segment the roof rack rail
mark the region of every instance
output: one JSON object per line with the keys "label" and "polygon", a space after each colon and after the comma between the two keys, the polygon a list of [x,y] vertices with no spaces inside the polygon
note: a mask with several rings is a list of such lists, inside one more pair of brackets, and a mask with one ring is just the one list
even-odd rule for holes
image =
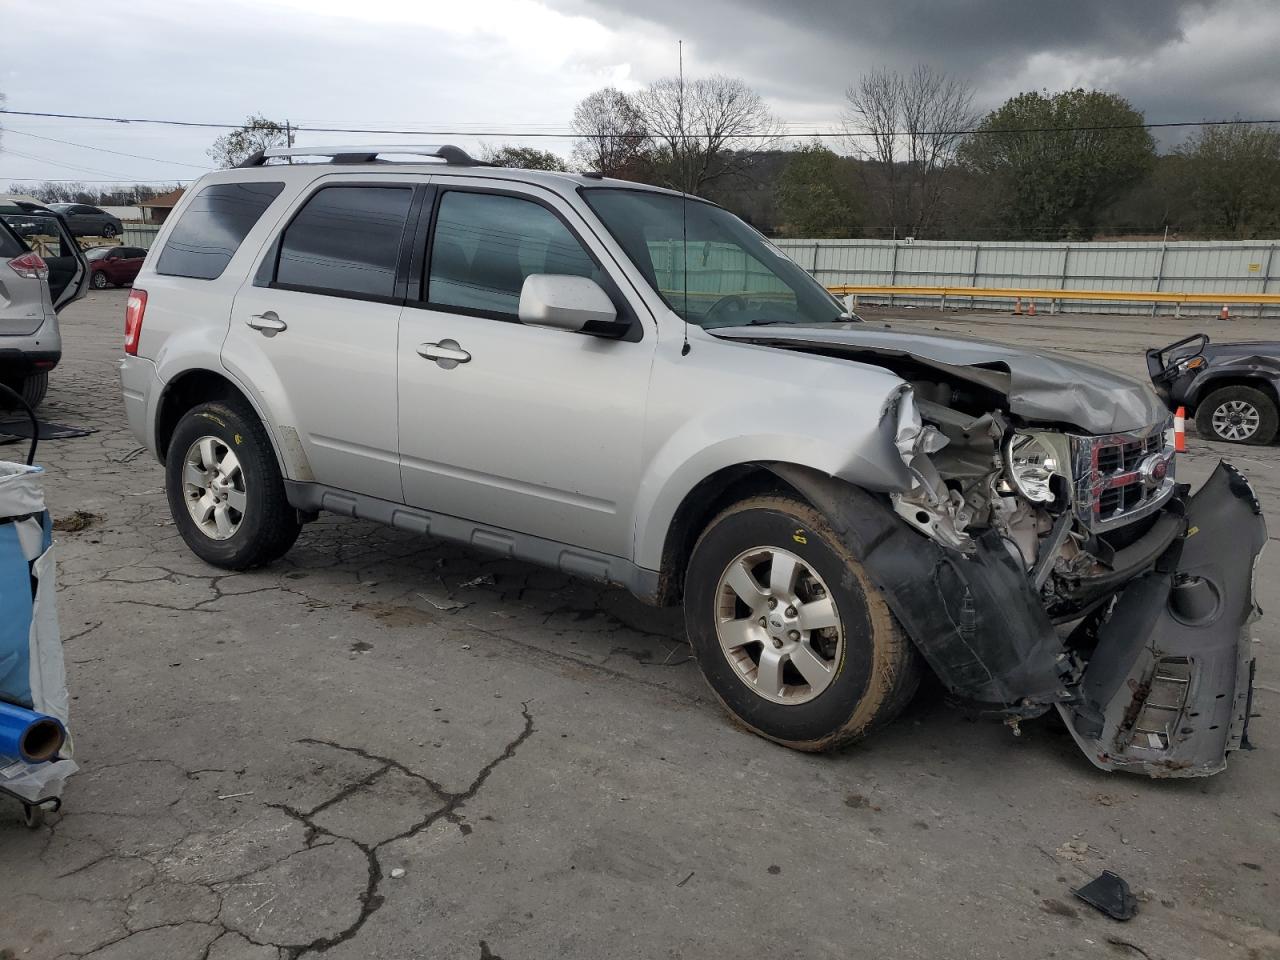
{"label": "roof rack rail", "polygon": [[406,155],[437,158],[445,161],[446,165],[463,166],[479,166],[486,165],[455,145],[347,145],[332,147],[272,147],[256,151],[236,166],[241,167],[256,167],[265,165],[268,160],[274,158],[309,157],[324,157],[335,163],[366,163],[377,162],[380,155]]}

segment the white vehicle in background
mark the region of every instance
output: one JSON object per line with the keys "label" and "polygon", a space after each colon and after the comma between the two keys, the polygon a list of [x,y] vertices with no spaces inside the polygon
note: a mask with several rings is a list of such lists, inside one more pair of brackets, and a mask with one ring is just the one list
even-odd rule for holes
{"label": "white vehicle in background", "polygon": [[[596,176],[490,168],[453,146],[274,149],[194,184],[159,233],[129,296],[121,379],[131,428],[165,465],[170,510],[187,545],[208,563],[239,570],[278,559],[320,509],[367,518],[624,585],[647,602],[684,605],[688,634],[707,683],[740,724],[798,750],[823,750],[853,741],[894,717],[930,668],[954,696],[1011,722],[1057,709],[1094,764],[1166,777],[1214,774],[1246,739],[1253,661],[1244,627],[1255,613],[1250,574],[1266,534],[1257,502],[1242,475],[1224,464],[1195,496],[1176,482],[1170,416],[1148,386],[1079,361],[987,343],[869,328],[844,310],[814,279],[734,215],[697,198]],[[386,163],[382,154],[428,156],[443,163]]]}

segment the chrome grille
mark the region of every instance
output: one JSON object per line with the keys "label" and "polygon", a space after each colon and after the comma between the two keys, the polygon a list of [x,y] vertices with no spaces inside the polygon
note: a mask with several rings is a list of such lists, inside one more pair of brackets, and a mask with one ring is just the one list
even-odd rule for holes
{"label": "chrome grille", "polygon": [[1167,422],[1137,431],[1096,437],[1072,436],[1072,480],[1077,518],[1087,529],[1097,532],[1129,523],[1157,509],[1173,491],[1173,448],[1166,443]]}

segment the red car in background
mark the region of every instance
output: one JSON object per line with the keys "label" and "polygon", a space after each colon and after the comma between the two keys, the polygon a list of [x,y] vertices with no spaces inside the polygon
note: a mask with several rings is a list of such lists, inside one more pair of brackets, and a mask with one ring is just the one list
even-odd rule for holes
{"label": "red car in background", "polygon": [[99,247],[86,252],[86,256],[91,270],[91,285],[97,289],[103,289],[110,285],[119,286],[131,284],[141,268],[147,252],[144,248],[121,246]]}

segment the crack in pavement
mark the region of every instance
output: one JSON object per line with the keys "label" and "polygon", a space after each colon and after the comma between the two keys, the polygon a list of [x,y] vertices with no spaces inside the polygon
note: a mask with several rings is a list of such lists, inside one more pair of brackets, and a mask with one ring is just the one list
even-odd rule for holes
{"label": "crack in pavement", "polygon": [[[317,938],[307,943],[287,945],[260,943],[240,930],[241,935],[259,945],[279,947],[289,960],[294,960],[308,953],[323,953],[355,937],[372,916],[384,905],[385,899],[379,891],[384,876],[378,852],[386,845],[415,836],[443,819],[457,822],[457,810],[474,798],[497,767],[514,756],[519,747],[534,733],[535,727],[527,702],[520,704],[524,724],[520,732],[506,744],[500,753],[484,765],[466,789],[453,793],[427,776],[413,771],[395,759],[378,755],[358,747],[351,747],[331,741],[307,738],[296,742],[322,745],[382,764],[379,768],[305,812],[286,804],[267,804],[306,826],[308,848],[318,835],[352,842],[366,857],[368,872],[365,889],[359,898],[361,908],[358,916],[348,927],[330,936]],[[337,834],[314,822],[313,817],[373,783],[392,770],[396,770],[425,784],[443,802],[442,806],[399,833],[371,845]]]}

